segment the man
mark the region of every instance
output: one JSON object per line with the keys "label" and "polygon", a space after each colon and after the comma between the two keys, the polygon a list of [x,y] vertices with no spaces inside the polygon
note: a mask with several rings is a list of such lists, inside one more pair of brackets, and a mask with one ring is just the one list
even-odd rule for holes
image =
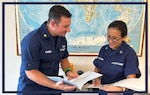
{"label": "man", "polygon": [[[65,37],[66,33],[70,31],[71,17],[72,16],[70,12],[62,6],[58,5],[54,5],[49,11],[49,16],[48,21],[44,22],[41,26],[41,27],[31,32],[26,36],[24,38],[22,41],[21,46],[22,62],[20,70],[20,76],[18,86],[18,91],[20,91],[23,93],[18,93],[18,95],[34,95],[33,92],[40,92],[35,94],[38,95],[44,95],[41,93],[48,91],[64,90],[65,91],[73,90],[77,87],[73,86],[68,86],[64,85],[61,81],[56,83],[48,78],[46,77],[49,76],[58,76],[59,67],[59,63],[61,63],[61,66],[68,78],[69,79],[75,78],[79,76],[75,73],[71,71],[69,62],[67,58],[69,54],[68,55],[67,46],[67,42]],[[57,95],[55,94],[47,94],[50,95]]]}

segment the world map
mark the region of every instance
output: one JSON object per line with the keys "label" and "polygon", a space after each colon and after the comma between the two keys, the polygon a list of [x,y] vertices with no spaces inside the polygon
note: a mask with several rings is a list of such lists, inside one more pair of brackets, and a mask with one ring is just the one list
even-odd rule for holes
{"label": "world map", "polygon": [[[66,36],[68,43],[68,51],[72,54],[91,54],[89,55],[95,54],[93,55],[98,54],[98,53],[100,49],[103,45],[108,44],[105,34],[107,33],[107,28],[110,23],[115,20],[122,20],[127,23],[128,31],[128,36],[126,40],[127,43],[132,47],[133,47],[137,54],[141,53],[142,41],[143,37],[142,39],[143,30],[144,26],[143,27],[145,13],[144,9],[144,5],[140,4],[136,4],[132,3],[132,1],[134,0],[57,0],[57,5],[60,1],[61,5],[65,7],[72,13],[72,17],[71,30]],[[31,4],[21,4],[17,5],[17,9],[18,15],[17,13],[18,25],[18,43],[20,43],[24,36],[33,30],[39,28],[43,22],[47,20],[48,18],[48,14],[50,7],[54,5],[48,2],[52,2],[56,2],[56,0],[41,0],[29,0],[20,0],[20,2],[31,2]],[[132,4],[124,4],[124,2],[131,2],[131,3]],[[36,4],[32,4],[32,2],[42,2]],[[136,0],[136,2],[144,2],[141,0]],[[114,2],[121,2],[123,3],[118,4],[114,4],[116,3]],[[73,2],[68,4],[62,2]],[[47,2],[49,3],[47,4],[43,4],[43,2]],[[90,3],[85,3],[87,2],[92,2]],[[113,2],[115,3],[109,3],[109,2]]]}

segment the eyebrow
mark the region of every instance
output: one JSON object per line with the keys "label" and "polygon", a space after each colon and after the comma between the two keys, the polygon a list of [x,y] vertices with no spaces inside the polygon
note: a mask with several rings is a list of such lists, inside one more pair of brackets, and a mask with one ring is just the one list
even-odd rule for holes
{"label": "eyebrow", "polygon": [[71,25],[66,25],[63,27],[69,27]]}
{"label": "eyebrow", "polygon": [[112,36],[107,34],[107,36],[115,38],[119,38],[116,36]]}

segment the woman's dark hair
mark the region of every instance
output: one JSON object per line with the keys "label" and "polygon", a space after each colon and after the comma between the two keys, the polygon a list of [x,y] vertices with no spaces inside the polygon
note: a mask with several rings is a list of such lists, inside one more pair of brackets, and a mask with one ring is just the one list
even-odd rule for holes
{"label": "woman's dark hair", "polygon": [[126,23],[120,20],[115,20],[117,21],[113,21],[108,27],[108,29],[111,28],[118,28],[116,29],[120,30],[121,34],[121,37],[123,37],[127,35],[127,30],[128,32]]}
{"label": "woman's dark hair", "polygon": [[55,5],[51,7],[49,11],[49,13],[48,17],[49,15],[48,22],[52,19],[54,19],[57,24],[58,24],[62,16],[64,16],[68,18],[71,18],[72,14],[64,7],[60,5]]}

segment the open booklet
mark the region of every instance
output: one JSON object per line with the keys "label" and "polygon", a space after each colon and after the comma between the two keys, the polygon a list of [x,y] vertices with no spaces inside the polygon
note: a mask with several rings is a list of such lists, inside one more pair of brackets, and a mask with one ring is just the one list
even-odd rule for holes
{"label": "open booklet", "polygon": [[79,76],[77,77],[79,78],[75,78],[70,80],[64,79],[60,77],[47,77],[54,81],[59,82],[57,81],[62,81],[66,84],[69,85],[73,85],[77,87],[77,88],[81,90],[84,84],[88,82],[89,81],[102,76],[103,75],[92,71],[88,71],[84,73]]}
{"label": "open booklet", "polygon": [[[127,78],[129,79],[124,79],[111,84],[104,84],[107,85],[112,85],[122,87],[126,87],[124,88],[130,89],[136,91],[145,91],[145,85],[142,81],[141,79],[135,78]],[[94,84],[88,84],[90,85],[86,86],[86,88],[99,88],[104,85],[95,86]]]}
{"label": "open booklet", "polygon": [[141,79],[137,78],[127,78],[129,79],[124,79],[114,83],[113,85],[116,86],[124,87],[135,91],[145,91],[145,85],[144,81],[143,83]]}

